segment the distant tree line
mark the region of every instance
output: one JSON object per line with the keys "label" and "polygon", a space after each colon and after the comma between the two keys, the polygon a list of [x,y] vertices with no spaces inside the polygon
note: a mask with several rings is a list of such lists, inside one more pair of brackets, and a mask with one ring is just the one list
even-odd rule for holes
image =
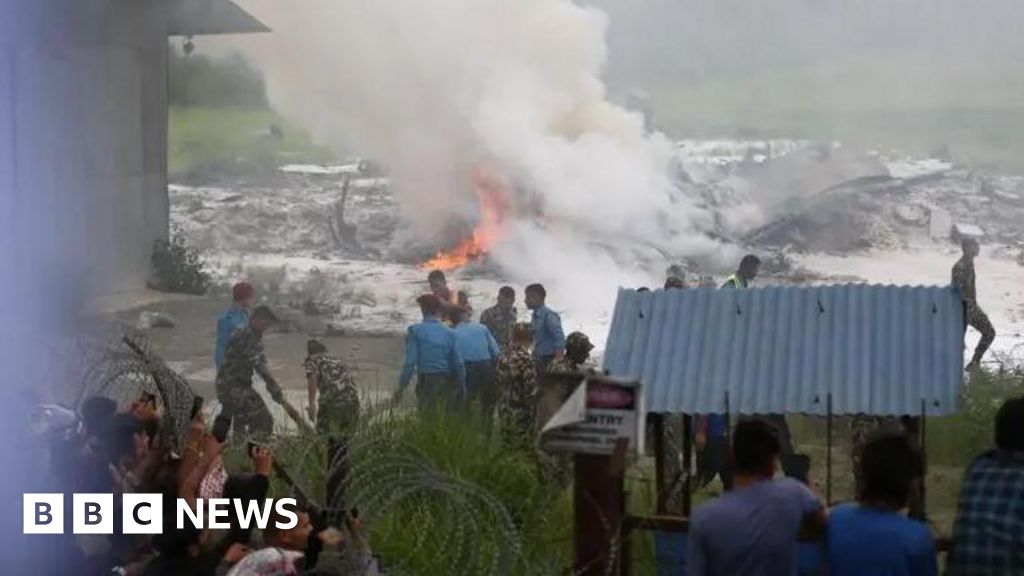
{"label": "distant tree line", "polygon": [[264,79],[240,54],[236,53],[221,57],[211,57],[195,53],[187,54],[173,44],[170,49],[169,72],[169,102],[171,106],[192,107],[227,107],[266,108],[268,104]]}

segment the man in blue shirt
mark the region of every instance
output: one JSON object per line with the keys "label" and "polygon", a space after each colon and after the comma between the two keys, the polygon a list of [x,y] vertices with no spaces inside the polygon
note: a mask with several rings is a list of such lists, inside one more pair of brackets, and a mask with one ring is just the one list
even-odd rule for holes
{"label": "man in blue shirt", "polygon": [[545,373],[550,363],[555,359],[559,359],[564,355],[565,347],[565,337],[559,315],[546,306],[546,289],[540,284],[532,284],[525,289],[525,299],[528,309],[532,310],[532,325],[534,332],[534,345],[533,354],[539,374]]}
{"label": "man in blue shirt", "polygon": [[732,474],[729,458],[728,424],[726,414],[710,414],[705,416],[698,416],[695,425],[694,443],[696,448],[697,472],[695,480],[697,487],[707,486],[717,475],[721,480],[724,490],[732,490]]}
{"label": "man in blue shirt", "polygon": [[828,574],[834,576],[880,575],[885,576],[933,576],[938,573],[936,545],[928,527],[924,523],[909,519],[899,512],[908,505],[913,480],[923,475],[922,457],[910,444],[905,436],[891,434],[877,437],[866,444],[859,460],[861,483],[856,504],[844,504],[833,509],[829,515],[827,534]]}
{"label": "man in blue shirt", "polygon": [[246,327],[249,323],[251,309],[254,302],[254,290],[251,284],[244,282],[238,282],[233,288],[233,303],[217,320],[217,338],[215,350],[215,367],[219,370],[222,366],[227,345],[233,333],[237,330]]}
{"label": "man in blue shirt", "polygon": [[430,294],[419,297],[418,302],[424,319],[421,323],[410,326],[407,331],[405,358],[395,400],[400,400],[415,373],[417,377],[417,398],[419,410],[430,410],[452,406],[457,399],[466,395],[466,370],[456,344],[455,333],[440,320],[442,303],[436,296]]}
{"label": "man in blue shirt", "polygon": [[798,565],[798,537],[802,532],[810,534],[819,533],[825,526],[825,513],[822,503],[806,486],[791,478],[774,479],[780,447],[773,425],[761,420],[746,420],[736,426],[733,441],[733,453],[735,464],[735,488],[697,509],[690,524],[686,556],[686,575],[691,576],[784,576],[796,574]]}
{"label": "man in blue shirt", "polygon": [[470,310],[459,306],[452,312],[455,325],[456,346],[465,366],[468,397],[471,402],[481,404],[484,417],[489,420],[497,403],[499,394],[496,385],[496,363],[500,354],[497,342],[490,330],[482,324],[470,321]]}

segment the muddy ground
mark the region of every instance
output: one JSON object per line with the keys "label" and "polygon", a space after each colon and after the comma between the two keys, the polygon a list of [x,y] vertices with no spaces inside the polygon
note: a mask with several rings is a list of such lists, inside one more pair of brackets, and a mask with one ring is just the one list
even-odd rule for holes
{"label": "muddy ground", "polygon": [[[333,355],[343,359],[352,368],[362,394],[367,398],[378,399],[389,395],[396,387],[404,352],[403,338],[401,334],[368,336],[358,334],[325,337],[321,334],[312,334],[296,331],[272,331],[265,336],[265,348],[271,372],[276,376],[292,403],[301,410],[306,406],[305,375],[302,364],[306,354],[306,342],[311,336],[320,339]],[[153,348],[172,368],[186,377],[196,393],[207,398],[207,410],[213,412],[216,408],[214,389],[215,368],[213,362],[216,320],[228,304],[224,299],[215,297],[173,298],[164,299],[149,297],[146,304],[108,313],[124,324],[134,326],[143,310],[170,314],[176,325],[170,328],[151,328],[145,332]],[[255,385],[261,393],[265,392],[261,383]],[[269,406],[275,405],[265,396]]]}

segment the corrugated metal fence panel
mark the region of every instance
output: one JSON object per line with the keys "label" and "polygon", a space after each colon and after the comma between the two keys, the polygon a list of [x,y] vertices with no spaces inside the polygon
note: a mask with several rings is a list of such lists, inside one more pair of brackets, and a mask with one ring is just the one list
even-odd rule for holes
{"label": "corrugated metal fence panel", "polygon": [[963,305],[959,294],[950,287],[908,287],[860,285],[808,287],[768,287],[743,290],[704,288],[648,292],[620,289],[605,353],[605,368],[613,375],[642,379],[649,411],[671,413],[723,413],[728,402],[731,413],[796,413],[825,414],[830,392],[835,414],[903,415],[920,413],[923,399],[928,415],[953,413],[962,377],[963,353]]}

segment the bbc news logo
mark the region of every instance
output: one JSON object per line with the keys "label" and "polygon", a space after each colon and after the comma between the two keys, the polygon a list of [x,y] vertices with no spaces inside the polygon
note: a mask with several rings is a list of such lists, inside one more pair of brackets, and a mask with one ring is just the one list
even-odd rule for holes
{"label": "bbc news logo", "polygon": [[[275,522],[275,527],[281,530],[293,529],[298,523],[297,502],[294,498],[257,501],[236,499],[215,498],[207,500],[198,499],[193,509],[184,498],[175,500],[175,525],[179,530],[191,525],[198,529],[230,529],[232,514],[240,527],[266,529],[273,511],[285,521]],[[65,529],[65,495],[61,493],[32,493],[23,495],[23,534],[63,534]],[[115,494],[72,494],[72,533],[77,534],[114,534]],[[160,534],[164,526],[164,497],[160,494],[122,494],[121,499],[121,534]]]}

